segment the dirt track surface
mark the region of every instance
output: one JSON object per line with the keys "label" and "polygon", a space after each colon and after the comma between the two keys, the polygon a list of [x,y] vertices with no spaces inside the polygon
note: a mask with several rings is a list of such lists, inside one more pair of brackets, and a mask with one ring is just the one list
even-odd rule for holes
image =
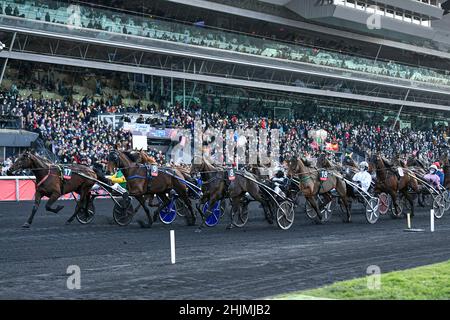
{"label": "dirt track surface", "polygon": [[[353,223],[344,225],[338,212],[325,225],[316,225],[307,219],[302,209],[298,208],[294,225],[289,231],[283,231],[263,220],[261,210],[252,204],[250,220],[244,229],[225,230],[228,217],[217,226],[195,233],[196,227],[188,227],[180,216],[170,227],[159,222],[150,229],[141,229],[135,220],[145,218],[141,211],[129,227],[119,227],[112,222],[112,200],[96,200],[97,215],[91,225],[80,225],[76,220],[70,225],[63,224],[74,209],[74,203],[60,200],[66,207],[57,215],[45,212],[43,202],[30,229],[21,229],[22,224],[31,210],[32,203],[0,203],[0,299],[258,299],[282,293],[316,287],[341,280],[365,276],[368,265],[378,265],[383,272],[414,267],[450,259],[450,218],[447,212],[441,220],[436,220],[436,232],[430,233],[429,211],[422,208],[413,220],[413,227],[426,229],[424,233],[406,233],[406,220],[394,220],[385,215],[374,225],[368,225],[360,207],[355,208]],[[65,273],[69,265],[79,265],[81,272],[81,290],[69,290],[65,284],[69,275]],[[176,234],[176,265],[170,264],[169,229],[174,229]]]}

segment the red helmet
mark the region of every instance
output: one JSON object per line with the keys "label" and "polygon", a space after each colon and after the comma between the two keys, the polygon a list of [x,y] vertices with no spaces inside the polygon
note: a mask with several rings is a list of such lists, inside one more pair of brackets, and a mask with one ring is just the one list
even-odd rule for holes
{"label": "red helmet", "polygon": [[432,163],[438,167],[436,168],[440,168],[440,164],[441,163],[437,162]]}

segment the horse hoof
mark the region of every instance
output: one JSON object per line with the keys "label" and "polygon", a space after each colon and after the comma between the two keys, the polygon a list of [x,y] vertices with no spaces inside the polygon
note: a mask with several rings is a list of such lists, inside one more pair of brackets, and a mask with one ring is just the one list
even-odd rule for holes
{"label": "horse hoof", "polygon": [[31,224],[27,222],[25,222],[22,226],[22,228],[30,228]]}
{"label": "horse hoof", "polygon": [[151,228],[152,224],[143,222],[144,221],[138,220],[138,224],[139,224],[141,228]]}
{"label": "horse hoof", "polygon": [[67,220],[65,223],[65,225],[70,225],[72,221],[71,220]]}
{"label": "horse hoof", "polygon": [[232,223],[231,225],[230,223],[226,228],[226,230],[231,230],[233,227]]}
{"label": "horse hoof", "polygon": [[198,233],[202,232],[202,229],[200,228],[198,228],[193,232]]}
{"label": "horse hoof", "polygon": [[196,221],[195,220],[193,221],[188,221],[187,224],[189,226],[195,226],[196,225]]}

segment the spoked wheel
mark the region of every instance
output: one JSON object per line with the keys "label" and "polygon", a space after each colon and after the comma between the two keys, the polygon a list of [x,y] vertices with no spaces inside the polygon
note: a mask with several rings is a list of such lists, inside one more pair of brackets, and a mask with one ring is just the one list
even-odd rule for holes
{"label": "spoked wheel", "polygon": [[93,203],[93,199],[90,199],[88,204],[87,211],[84,207],[79,209],[77,212],[76,217],[77,221],[81,224],[89,224],[94,219],[95,213],[95,207]]}
{"label": "spoked wheel", "polygon": [[444,190],[446,191],[443,191],[442,196],[444,200],[444,211],[448,211],[450,208],[450,192],[448,190]]}
{"label": "spoked wheel", "polygon": [[379,208],[379,199],[377,198],[371,198],[366,204],[365,211],[366,219],[368,223],[372,224],[376,223],[380,215]]}
{"label": "spoked wheel", "polygon": [[[324,222],[328,221],[331,217],[332,213],[332,205],[334,200],[332,200],[324,206],[321,210],[321,213],[322,219],[319,221]],[[310,219],[314,220],[318,219],[316,211],[314,210],[308,201],[306,201],[305,206],[305,211],[307,215]]]}
{"label": "spoked wheel", "polygon": [[328,221],[331,217],[332,213],[332,210],[333,200],[332,200],[321,210],[322,220],[320,221],[324,222]]}
{"label": "spoked wheel", "polygon": [[310,201],[306,201],[305,204],[305,210],[307,217],[313,220],[317,217],[316,211],[314,210],[309,202]]}
{"label": "spoked wheel", "polygon": [[398,213],[396,213],[394,203],[393,205],[393,201],[391,201],[391,206],[390,210],[391,216],[393,219],[399,218],[402,216],[404,209],[404,201],[402,201],[398,196],[397,201],[398,209]]}
{"label": "spoked wheel", "polygon": [[242,227],[247,223],[248,219],[248,204],[245,205],[238,208],[237,212],[233,212],[232,224],[237,227]]}
{"label": "spoked wheel", "polygon": [[124,200],[122,199],[118,201],[120,205],[115,204],[113,211],[113,216],[114,220],[118,225],[122,226],[126,226],[130,224],[132,220],[134,215],[134,211],[133,206],[130,201],[126,207],[125,208]]}
{"label": "spoked wheel", "polygon": [[176,219],[178,212],[178,207],[176,202],[177,200],[172,199],[167,206],[161,209],[159,213],[159,217],[161,221],[165,224],[170,224]]}
{"label": "spoked wheel", "polygon": [[391,199],[389,195],[385,193],[381,193],[380,195],[379,193],[379,204],[378,208],[379,212],[381,215],[385,215],[389,210],[391,205]]}
{"label": "spoked wheel", "polygon": [[443,215],[445,211],[445,202],[444,198],[440,195],[439,195],[435,197],[433,203],[434,214],[435,218],[439,219],[442,218]]}
{"label": "spoked wheel", "polygon": [[294,204],[289,201],[284,201],[278,206],[276,217],[277,215],[277,223],[280,228],[284,230],[287,230],[293,225],[295,213],[294,215]]}
{"label": "spoked wheel", "polygon": [[208,217],[205,220],[205,224],[210,227],[216,226],[219,222],[221,217],[223,214],[222,205],[221,201],[217,201],[214,205],[213,209],[211,211],[209,208],[209,202],[206,202],[203,207],[203,214]]}

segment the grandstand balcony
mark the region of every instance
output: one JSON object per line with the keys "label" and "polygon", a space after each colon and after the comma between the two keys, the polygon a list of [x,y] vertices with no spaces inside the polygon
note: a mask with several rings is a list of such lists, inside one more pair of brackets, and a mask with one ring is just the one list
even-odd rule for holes
{"label": "grandstand balcony", "polygon": [[[318,83],[328,82],[327,91],[344,88],[347,93],[365,94],[400,99],[410,98],[415,101],[444,104],[450,91],[450,72],[404,65],[393,62],[353,56],[327,50],[270,40],[234,33],[121,14],[120,19],[109,11],[96,11],[102,23],[89,25],[88,15],[81,15],[85,8],[78,6],[60,6],[56,9],[46,8],[44,17],[39,18],[39,8],[28,2],[8,0],[10,7],[19,10],[16,16],[6,14],[0,15],[0,29],[15,33],[15,41],[10,41],[9,50],[0,54],[4,58],[73,65],[80,65],[80,60],[89,61],[92,67],[108,68],[107,64],[128,65],[135,67],[137,73],[145,68],[156,75],[165,70],[164,76],[184,77],[195,76],[196,80],[211,81],[213,76],[218,81],[237,79],[251,81],[260,86],[262,81],[268,86],[277,85],[315,89]],[[46,12],[51,12],[49,19],[45,18]],[[414,92],[418,93],[423,98],[415,97]],[[80,12],[79,16],[74,16],[73,12]],[[377,91],[369,87],[378,86]]]}

